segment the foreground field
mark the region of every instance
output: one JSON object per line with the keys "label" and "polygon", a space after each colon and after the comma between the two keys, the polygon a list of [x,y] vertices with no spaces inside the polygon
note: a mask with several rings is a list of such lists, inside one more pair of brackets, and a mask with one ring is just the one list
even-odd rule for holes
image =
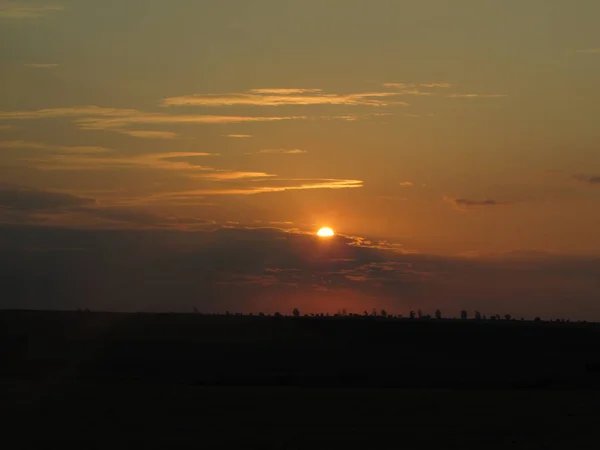
{"label": "foreground field", "polygon": [[440,320],[389,320],[378,318],[293,318],[148,314],[132,314],[0,311],[0,421],[6,448],[151,449],[183,448],[276,450],[385,449],[594,449],[600,447],[600,389],[600,328],[594,324],[565,324],[505,321],[491,322]]}
{"label": "foreground field", "polygon": [[139,384],[80,384],[4,382],[0,384],[2,420],[6,440],[16,436],[10,448],[51,448],[120,449],[133,448],[156,449],[189,448],[225,449],[433,449],[596,449],[600,438],[598,405],[599,393],[552,391],[479,391],[365,389],[248,388]]}

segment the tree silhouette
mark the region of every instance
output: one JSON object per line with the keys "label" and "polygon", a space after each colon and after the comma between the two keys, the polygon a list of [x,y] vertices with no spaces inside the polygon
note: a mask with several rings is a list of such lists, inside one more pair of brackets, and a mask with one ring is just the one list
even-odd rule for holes
{"label": "tree silhouette", "polygon": [[463,320],[467,320],[468,318],[468,314],[466,310],[462,310],[460,314],[461,319]]}
{"label": "tree silhouette", "polygon": [[442,314],[440,310],[438,308],[435,312],[435,315],[436,319],[440,319],[442,318]]}
{"label": "tree silhouette", "polygon": [[504,319],[508,321],[512,320],[512,316],[509,314],[505,314],[504,318],[506,318]]}
{"label": "tree silhouette", "polygon": [[296,308],[294,308],[292,313],[294,317],[299,317],[300,315],[300,311]]}
{"label": "tree silhouette", "polygon": [[274,315],[276,317],[280,317],[282,316],[281,313],[277,312],[275,312]]}
{"label": "tree silhouette", "polygon": [[417,311],[417,315],[419,319],[422,319],[423,318],[423,314],[421,309],[420,309]]}
{"label": "tree silhouette", "polygon": [[479,311],[475,311],[475,319],[477,320],[481,320],[482,318],[482,316],[480,312]]}
{"label": "tree silhouette", "polygon": [[386,310],[382,309],[380,314],[381,314],[382,317],[387,317],[388,315]]}
{"label": "tree silhouette", "polygon": [[415,312],[411,310],[409,314],[410,319],[415,319]]}

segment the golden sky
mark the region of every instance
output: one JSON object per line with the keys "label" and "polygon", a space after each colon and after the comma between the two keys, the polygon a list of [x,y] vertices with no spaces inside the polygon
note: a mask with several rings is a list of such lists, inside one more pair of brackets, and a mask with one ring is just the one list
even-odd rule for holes
{"label": "golden sky", "polygon": [[270,227],[296,233],[313,232],[320,226],[332,226],[339,234],[392,243],[413,254],[477,258],[534,251],[583,258],[600,256],[600,51],[599,2],[594,0],[255,0],[110,0],[0,1],[0,221],[6,225],[95,229],[209,231],[223,227]]}

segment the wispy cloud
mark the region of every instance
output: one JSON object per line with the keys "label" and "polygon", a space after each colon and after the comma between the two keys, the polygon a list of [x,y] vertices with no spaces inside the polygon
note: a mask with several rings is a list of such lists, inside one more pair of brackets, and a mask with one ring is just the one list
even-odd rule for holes
{"label": "wispy cloud", "polygon": [[90,106],[72,107],[54,108],[34,110],[8,111],[0,111],[0,120],[28,120],[50,118],[75,117],[91,116],[92,117],[119,117],[130,116],[140,114],[140,111],[133,109],[107,108],[91,105]]}
{"label": "wispy cloud", "polygon": [[41,17],[54,12],[62,11],[65,7],[61,6],[34,6],[8,1],[4,1],[0,3],[0,18],[13,19],[32,19]]}
{"label": "wispy cloud", "polygon": [[296,94],[315,93],[322,92],[322,89],[300,88],[259,88],[257,89],[250,89],[248,92],[256,94],[266,94],[285,95]]}
{"label": "wispy cloud", "polygon": [[[262,180],[257,183],[256,180],[251,180],[251,185],[237,188],[213,189],[204,189],[184,191],[157,195],[153,198],[160,199],[171,198],[175,200],[183,200],[199,196],[218,195],[252,195],[256,194],[281,192],[293,190],[334,189],[359,188],[363,187],[363,181],[359,180],[333,179],[294,179],[274,178],[269,180]],[[279,184],[275,186],[268,186],[268,181]],[[252,184],[259,184],[253,187]]]}
{"label": "wispy cloud", "polygon": [[20,148],[28,148],[44,150],[56,150],[62,154],[23,158],[20,160],[30,167],[40,170],[52,171],[115,170],[157,170],[172,171],[185,178],[208,180],[221,180],[258,179],[268,177],[275,177],[275,175],[262,172],[219,169],[197,163],[197,158],[204,157],[218,156],[218,154],[202,152],[171,152],[125,156],[115,153],[107,155],[90,155],[101,151],[94,151],[94,147],[47,146],[42,144],[23,143]]}
{"label": "wispy cloud", "polygon": [[576,51],[577,53],[594,54],[600,54],[600,48],[591,48],[589,49],[581,49]]}
{"label": "wispy cloud", "polygon": [[25,149],[49,151],[64,153],[85,154],[103,153],[110,152],[111,150],[103,147],[95,146],[75,146],[53,145],[20,140],[16,140],[14,141],[4,141],[0,142],[0,148],[7,149]]}
{"label": "wispy cloud", "polygon": [[166,98],[162,101],[162,106],[195,106],[212,107],[235,106],[271,106],[294,105],[334,105],[389,106],[397,103],[388,99],[403,94],[396,92],[374,92],[343,94],[327,94],[318,89],[254,89],[240,93],[214,94],[197,94]]}
{"label": "wispy cloud", "polygon": [[573,178],[579,181],[591,184],[600,184],[600,175],[584,175],[580,174],[578,175],[574,175]]}
{"label": "wispy cloud", "polygon": [[452,84],[448,83],[424,83],[420,84],[421,87],[430,88],[451,88],[452,86]]}
{"label": "wispy cloud", "polygon": [[414,187],[415,185],[415,183],[410,181],[403,181],[405,182],[400,182],[399,185],[403,187]]}
{"label": "wispy cloud", "polygon": [[[147,133],[134,130],[132,134],[127,128],[130,126],[141,125],[160,125],[183,124],[193,125],[202,124],[223,124],[284,121],[289,120],[303,120],[308,118],[305,116],[272,116],[266,117],[258,116],[226,116],[204,115],[174,115],[150,113],[138,113],[126,116],[102,117],[85,117],[76,119],[75,124],[80,128],[86,130],[100,130],[117,132],[139,137],[150,137]],[[174,133],[169,135],[169,139],[174,137]],[[162,138],[167,137],[164,134]],[[157,135],[151,137],[156,138]]]}
{"label": "wispy cloud", "polygon": [[453,84],[447,83],[411,83],[393,82],[391,83],[385,83],[381,86],[388,88],[397,89],[401,91],[405,94],[418,93],[422,95],[433,95],[430,93],[421,93],[417,88],[451,88]]}
{"label": "wispy cloud", "polygon": [[474,200],[463,198],[453,198],[447,196],[443,199],[455,207],[460,210],[464,210],[476,208],[489,207],[499,206],[509,204],[504,202],[500,202],[492,199],[480,200]]}
{"label": "wispy cloud", "polygon": [[58,67],[58,64],[52,63],[30,63],[23,65],[28,68],[41,69],[50,69]]}
{"label": "wispy cloud", "polygon": [[138,125],[202,124],[225,124],[255,122],[269,122],[291,120],[306,120],[308,116],[251,116],[195,115],[168,114],[144,112],[134,109],[106,108],[92,105],[93,106],[54,108],[36,110],[14,111],[0,111],[0,120],[34,120],[60,118],[72,118],[79,128],[87,130],[101,130],[112,131],[140,138],[171,139],[178,137],[176,133],[165,131],[143,130],[129,130],[128,127]]}
{"label": "wispy cloud", "polygon": [[252,136],[253,135],[245,134],[228,134],[227,135],[223,135],[221,136],[225,137],[240,139],[251,138]]}
{"label": "wispy cloud", "polygon": [[307,151],[299,149],[264,149],[259,151],[259,153],[268,154],[301,154],[308,153]]}
{"label": "wispy cloud", "polygon": [[120,130],[119,133],[135,137],[150,139],[175,139],[179,136],[177,133],[166,131],[139,130]]}
{"label": "wispy cloud", "polygon": [[451,98],[457,99],[462,98],[467,99],[474,98],[503,98],[508,96],[505,94],[482,94],[466,93],[464,94],[451,94],[446,97]]}

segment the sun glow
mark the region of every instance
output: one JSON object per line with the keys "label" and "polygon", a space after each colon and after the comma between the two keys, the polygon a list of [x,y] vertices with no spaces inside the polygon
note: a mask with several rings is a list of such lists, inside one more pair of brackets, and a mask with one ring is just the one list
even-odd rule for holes
{"label": "sun glow", "polygon": [[324,228],[320,228],[317,233],[317,236],[322,237],[332,237],[336,234],[335,233],[331,228],[327,227],[322,227]]}

